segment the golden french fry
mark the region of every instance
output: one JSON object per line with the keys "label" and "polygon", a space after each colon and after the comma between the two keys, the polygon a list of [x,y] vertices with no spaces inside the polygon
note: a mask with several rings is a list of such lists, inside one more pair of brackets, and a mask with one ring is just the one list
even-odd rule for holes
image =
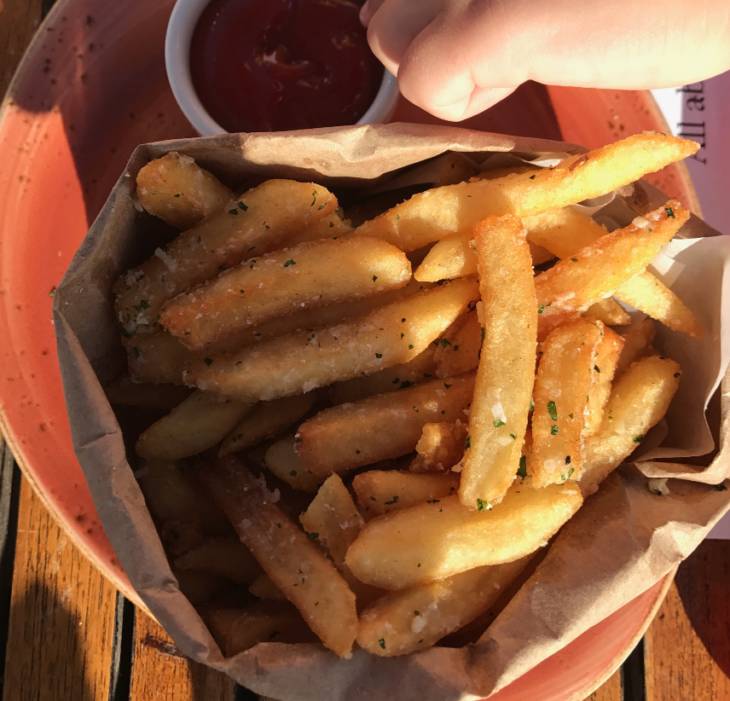
{"label": "golden french fry", "polygon": [[616,377],[619,377],[632,363],[650,353],[655,334],[655,328],[651,319],[647,318],[640,322],[626,333],[623,337],[624,343],[616,370]]}
{"label": "golden french fry", "polygon": [[136,383],[169,383],[181,385],[184,369],[188,363],[202,358],[202,356],[189,350],[173,336],[160,328],[152,333],[135,337],[135,345],[127,348],[127,357],[130,376]]}
{"label": "golden french fry", "polygon": [[[682,331],[694,337],[700,337],[703,332],[702,327],[692,313],[677,296],[649,272],[645,271],[626,281],[616,291],[615,296],[622,301],[640,310],[675,330]],[[562,210],[524,219],[529,239],[549,249],[562,259],[573,257],[580,249],[590,245],[606,234],[606,230],[591,219],[566,208]],[[613,323],[594,313],[592,315],[607,323]],[[628,320],[615,323],[629,323]]]}
{"label": "golden french fry", "polygon": [[436,365],[436,375],[443,378],[456,375],[473,370],[478,367],[479,357],[483,340],[483,328],[479,321],[477,312],[473,311],[464,315],[453,324],[439,341],[434,354],[434,361]]}
{"label": "golden french fry", "polygon": [[581,492],[573,481],[536,490],[526,481],[511,488],[500,504],[480,512],[464,506],[457,497],[448,497],[436,503],[427,503],[384,515],[369,522],[348,551],[346,561],[354,575],[364,582],[387,590],[399,590],[451,576],[477,567],[512,562],[528,555],[546,543],[578,509],[582,503]]}
{"label": "golden french fry", "polygon": [[337,211],[332,214],[306,227],[299,233],[287,240],[288,246],[294,246],[304,242],[313,241],[321,239],[337,239],[353,232],[353,228],[348,221],[343,220]]}
{"label": "golden french fry", "polygon": [[147,459],[173,461],[199,454],[219,443],[253,407],[253,403],[245,403],[224,399],[219,396],[196,391],[167,415],[148,428],[139,438],[136,445],[136,451],[139,456]]}
{"label": "golden french fry", "polygon": [[615,299],[610,297],[599,301],[589,306],[585,312],[584,315],[595,319],[608,326],[623,325],[627,325],[631,323],[631,317]]}
{"label": "golden french fry", "polygon": [[478,294],[478,285],[473,279],[462,279],[424,292],[344,323],[286,335],[233,354],[216,356],[190,366],[185,377],[186,384],[244,401],[267,400],[304,393],[328,384],[375,372],[411,360],[424,350],[462,313]]}
{"label": "golden french fry", "polygon": [[656,356],[649,356],[637,360],[615,381],[599,431],[586,442],[583,474],[580,481],[580,486],[586,496],[595,492],[601,482],[635,450],[647,432],[663,418],[679,385],[680,371],[679,365],[670,359]]}
{"label": "golden french fry", "polygon": [[488,218],[475,229],[475,238],[478,255],[485,335],[478,366],[475,394],[469,417],[469,434],[466,441],[459,495],[462,503],[472,509],[480,509],[499,502],[512,484],[519,465],[533,387],[536,356],[537,311],[530,253],[518,219],[508,216]]}
{"label": "golden french fry", "polygon": [[207,539],[197,546],[175,559],[174,565],[179,570],[191,570],[208,572],[216,576],[220,576],[235,582],[245,584],[251,584],[262,572],[260,566],[247,548],[237,537],[227,538]]}
{"label": "golden french fry", "polygon": [[222,456],[256,445],[265,439],[273,437],[285,430],[298,421],[311,409],[317,399],[316,393],[305,394],[261,403],[241,420],[225,438],[218,454]]}
{"label": "golden french fry", "polygon": [[642,272],[664,245],[674,236],[689,217],[689,212],[678,202],[671,200],[664,206],[642,217],[638,217],[627,227],[605,235],[594,243],[581,249],[572,256],[562,260],[549,270],[538,275],[534,280],[539,312],[538,333],[543,337],[558,324],[576,315],[598,300],[611,296],[623,283]]}
{"label": "golden french fry", "polygon": [[253,595],[261,599],[275,601],[287,601],[286,597],[283,593],[266,574],[261,574],[253,581],[249,587],[249,592]]}
{"label": "golden french fry", "polygon": [[624,339],[609,328],[604,328],[604,334],[598,347],[595,359],[593,380],[588,397],[584,437],[595,434],[601,426],[604,409],[610,397],[612,385],[620,355],[624,346]]}
{"label": "golden french fry", "polygon": [[323,186],[286,180],[269,180],[224,205],[223,209],[181,234],[164,249],[157,249],[154,256],[137,268],[129,271],[117,281],[115,308],[123,338],[130,339],[139,333],[151,333],[165,302],[190,287],[214,278],[223,268],[235,266],[247,258],[279,248],[301,228],[331,214],[337,206],[336,198]]}
{"label": "golden french fry", "polygon": [[123,375],[105,388],[107,398],[112,406],[132,406],[166,410],[170,410],[185,400],[191,393],[189,388],[168,384],[136,383],[127,375]]}
{"label": "golden french fry", "polygon": [[300,612],[307,623],[327,647],[340,656],[349,655],[357,632],[357,616],[354,595],[343,578],[300,529],[274,503],[278,498],[278,492],[271,494],[262,483],[251,475],[242,464],[232,456],[218,459],[200,471],[200,478],[215,500],[227,515],[242,540],[268,575]]}
{"label": "golden french fry", "polygon": [[459,475],[454,473],[430,474],[416,474],[409,472],[372,470],[357,475],[353,481],[353,486],[361,508],[379,515],[425,503],[438,503],[440,499],[457,494],[459,483]]}
{"label": "golden french fry", "polygon": [[445,636],[459,629],[477,618],[489,609],[518,575],[522,572],[530,560],[528,556],[515,561],[497,566],[480,567],[440,580],[389,594],[376,602],[361,614],[358,628],[357,643],[364,649],[373,654],[383,657],[402,655],[428,648]]}
{"label": "golden french fry", "polygon": [[438,472],[450,469],[460,461],[463,457],[466,438],[468,434],[468,421],[458,419],[454,422],[431,423],[424,425],[421,437],[416,446],[417,455],[408,467],[411,472],[418,473]]}
{"label": "golden french fry", "polygon": [[267,449],[264,459],[267,468],[275,475],[289,484],[292,488],[307,492],[316,492],[324,478],[310,472],[303,464],[295,449],[295,436],[291,435],[276,442]]}
{"label": "golden french fry", "polygon": [[404,253],[384,241],[358,237],[337,240],[327,239],[304,243],[248,260],[236,267],[223,272],[215,280],[191,289],[166,303],[160,317],[160,324],[191,350],[201,350],[232,335],[237,328],[256,326],[272,318],[293,313],[305,308],[319,307],[369,296],[403,286],[411,279],[411,266]]}
{"label": "golden french fry", "polygon": [[407,388],[415,384],[421,383],[435,376],[434,347],[432,345],[410,361],[390,367],[370,375],[355,378],[342,382],[336,383],[329,388],[329,397],[333,404],[340,404],[348,402],[355,402],[366,397]]}
{"label": "golden french fry", "polygon": [[260,601],[241,609],[213,607],[201,612],[203,619],[226,657],[232,657],[260,643],[274,642],[285,643],[313,642],[315,638],[300,615],[294,607],[285,603]]}
{"label": "golden french fry", "polygon": [[230,525],[221,511],[199,487],[173,462],[143,461],[139,469],[135,472],[149,510],[160,522],[170,522],[191,523],[200,529],[201,535],[213,536],[231,533]]}
{"label": "golden french fry", "polygon": [[[435,282],[440,280],[457,278],[477,273],[477,258],[473,243],[473,233],[470,231],[464,234],[453,235],[442,239],[435,243],[414,273],[414,278],[419,281]],[[554,254],[542,247],[529,242],[529,247],[533,266],[539,265],[555,258]]]}
{"label": "golden french fry", "polygon": [[572,478],[578,479],[582,469],[581,449],[585,428],[589,396],[596,375],[600,372],[597,357],[604,331],[603,323],[580,317],[561,324],[550,333],[541,347],[541,354],[533,391],[534,408],[532,419],[532,450],[530,464],[533,484],[537,489],[553,483],[560,483]]}
{"label": "golden french fry", "polygon": [[232,191],[206,170],[198,166],[192,158],[175,152],[170,152],[163,157],[153,160],[142,168],[137,175],[137,198],[144,209],[151,214],[182,230],[189,229],[205,217],[223,208],[225,204],[235,196]]}
{"label": "golden french fry", "polygon": [[407,252],[456,233],[467,233],[481,220],[491,215],[512,214],[519,217],[554,210],[587,199],[599,196],[640,179],[644,175],[695,153],[699,146],[694,142],[654,133],[646,132],[597,149],[588,153],[567,158],[555,168],[509,175],[495,179],[478,179],[431,190],[417,195],[358,227],[355,235],[380,237]]}
{"label": "golden french fry", "polygon": [[425,424],[441,420],[450,421],[465,417],[464,411],[472,400],[474,388],[474,374],[443,380],[433,380],[401,391],[373,396],[356,402],[326,409],[302,424],[299,429],[295,448],[303,464],[314,474],[325,476],[337,472],[341,472],[410,453],[415,449]]}

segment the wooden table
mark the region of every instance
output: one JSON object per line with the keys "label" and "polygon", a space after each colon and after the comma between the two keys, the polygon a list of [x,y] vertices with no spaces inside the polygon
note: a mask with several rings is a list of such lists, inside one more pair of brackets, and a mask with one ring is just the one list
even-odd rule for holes
{"label": "wooden table", "polygon": [[[71,543],[25,481],[4,443],[0,455],[0,683],[4,701],[239,701],[257,698],[224,676],[184,658],[158,624],[125,600]],[[645,637],[620,670],[588,698],[592,701],[728,701],[730,697],[730,541],[706,541],[681,567],[667,597]],[[28,42],[53,0],[0,0],[0,95],[3,94]]]}

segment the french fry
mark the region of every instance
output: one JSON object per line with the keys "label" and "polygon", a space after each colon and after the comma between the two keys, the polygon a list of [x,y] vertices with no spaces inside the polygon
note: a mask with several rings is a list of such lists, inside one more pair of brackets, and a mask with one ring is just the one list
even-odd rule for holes
{"label": "french fry", "polygon": [[434,380],[397,392],[378,395],[352,403],[326,409],[300,425],[295,448],[303,464],[314,474],[325,476],[408,454],[414,450],[425,424],[437,421],[454,421],[458,418],[465,418],[465,410],[471,402],[474,389],[474,374],[443,380]]}
{"label": "french fry", "polygon": [[463,279],[424,292],[344,323],[286,335],[228,355],[214,356],[208,360],[191,365],[185,377],[185,384],[243,401],[266,400],[303,393],[328,384],[375,372],[411,360],[425,349],[462,313],[479,292],[475,280]]}
{"label": "french fry", "polygon": [[431,423],[424,425],[421,437],[416,446],[417,455],[408,467],[411,472],[418,473],[438,472],[450,469],[460,461],[463,457],[466,438],[468,434],[468,421],[458,419],[454,422]]}
{"label": "french fry", "polygon": [[169,383],[182,385],[183,372],[188,363],[201,359],[202,356],[189,350],[174,337],[162,329],[158,329],[152,333],[135,337],[135,345],[127,348],[127,357],[129,373],[134,382],[157,384]]}
{"label": "french fry", "polygon": [[131,406],[165,410],[170,410],[185,400],[191,393],[189,388],[168,384],[135,383],[129,375],[123,375],[105,388],[107,398],[112,406]]}
{"label": "french fry", "polygon": [[241,420],[225,438],[219,452],[220,457],[256,445],[265,439],[273,437],[285,430],[298,421],[311,409],[317,399],[316,393],[305,394],[261,403]]}
{"label": "french fry", "polygon": [[340,656],[349,656],[357,631],[357,616],[354,595],[343,578],[307,537],[275,504],[278,494],[271,495],[262,483],[251,475],[242,464],[231,455],[217,460],[200,472],[200,478],[215,500],[227,515],[242,541],[249,549],[267,574],[301,613],[304,619],[326,646]]}
{"label": "french fry", "polygon": [[135,473],[150,511],[160,522],[176,522],[192,523],[201,529],[201,535],[213,536],[229,534],[231,530],[230,525],[221,511],[210,499],[174,462],[144,461]]}
{"label": "french fry", "polygon": [[286,597],[283,593],[266,574],[261,574],[253,581],[249,587],[249,592],[253,595],[261,599],[273,601],[287,601]]}
{"label": "french fry", "polygon": [[[649,272],[645,271],[626,281],[614,293],[617,298],[665,324],[675,330],[684,332],[694,337],[700,337],[703,332],[702,327],[692,313],[677,296]],[[606,233],[605,229],[591,219],[566,208],[556,212],[551,212],[535,217],[526,217],[525,222],[530,240],[544,246],[563,259],[572,257],[581,249],[594,243]],[[593,315],[606,323],[611,323],[594,313]]]}
{"label": "french fry", "polygon": [[535,289],[538,303],[539,321],[538,335],[543,337],[558,324],[578,314],[597,301],[610,296],[629,279],[642,272],[664,245],[674,236],[689,217],[689,212],[674,200],[670,200],[666,205],[642,217],[638,217],[627,227],[605,235],[594,243],[581,249],[569,258],[563,259],[552,268],[535,277]]}
{"label": "french fry", "polygon": [[335,212],[306,227],[299,233],[287,240],[288,246],[294,246],[304,242],[313,241],[323,239],[337,239],[352,233],[353,229],[349,222],[342,219],[338,212]]}
{"label": "french fry", "polygon": [[277,602],[268,602],[262,601],[250,605],[242,609],[212,607],[201,612],[203,618],[225,656],[232,657],[261,643],[273,642],[286,643],[313,642],[315,638],[298,612],[293,606]]}
{"label": "french fry", "polygon": [[223,208],[225,204],[235,196],[232,191],[206,170],[198,166],[192,158],[175,152],[170,152],[163,157],[153,160],[142,168],[137,175],[137,198],[144,209],[151,214],[182,230],[189,229],[205,217]]}
{"label": "french fry", "polygon": [[609,328],[604,328],[604,333],[598,347],[594,365],[594,371],[593,380],[588,397],[584,437],[595,434],[601,426],[604,409],[610,397],[612,385],[620,355],[624,346],[624,339]]}
{"label": "french fry", "polygon": [[475,394],[469,417],[469,434],[466,441],[459,495],[462,503],[472,509],[482,508],[500,501],[512,483],[519,465],[533,386],[536,355],[537,310],[530,255],[519,219],[508,217],[487,219],[476,228],[474,237],[478,253],[484,328],[485,332],[477,374]]}
{"label": "french fry", "polygon": [[582,469],[582,443],[585,429],[589,398],[596,374],[600,373],[597,358],[604,331],[603,323],[580,317],[563,323],[551,332],[543,344],[533,392],[534,406],[532,418],[532,451],[530,463],[533,484],[537,489],[553,483],[561,483],[573,476],[578,479]]}
{"label": "french fry", "polygon": [[670,359],[656,356],[649,356],[637,360],[615,381],[610,398],[605,408],[600,430],[586,442],[583,474],[580,480],[580,488],[586,496],[595,492],[602,481],[635,450],[647,432],[663,418],[678,387],[681,373],[678,364]]}
{"label": "french fry", "polygon": [[618,378],[632,363],[650,353],[652,349],[652,345],[655,335],[655,328],[651,319],[647,318],[640,322],[626,333],[623,337],[624,343],[615,373]]}
{"label": "french fry", "polygon": [[315,475],[306,468],[295,450],[295,436],[291,435],[276,442],[267,449],[264,459],[267,468],[274,474],[295,489],[307,492],[316,492],[323,481],[323,477]]}
{"label": "french fry", "polygon": [[599,301],[589,306],[584,315],[595,319],[608,326],[623,325],[627,325],[631,323],[631,317],[615,299],[610,297]]}
{"label": "french fry", "polygon": [[361,507],[379,515],[425,503],[438,503],[439,499],[458,494],[459,475],[454,473],[432,474],[416,474],[408,472],[371,470],[357,475],[353,481],[353,486]]}
{"label": "french fry", "polygon": [[223,399],[219,396],[196,391],[167,415],[155,423],[140,436],[136,445],[136,451],[139,456],[147,459],[173,461],[199,454],[219,443],[252,408],[254,404]]}
{"label": "french fry", "polygon": [[159,248],[149,260],[122,276],[115,287],[115,309],[124,341],[138,334],[151,332],[165,302],[188,288],[213,278],[225,267],[231,267],[254,255],[260,255],[280,247],[301,228],[331,214],[337,206],[336,198],[322,186],[286,180],[269,180],[239,197],[228,202],[222,210],[181,234],[163,250]]}
{"label": "french fry", "polygon": [[319,307],[368,296],[404,286],[411,279],[411,265],[403,252],[380,240],[357,237],[336,240],[326,239],[301,244],[252,259],[222,273],[214,280],[179,295],[164,305],[159,323],[188,348],[199,351],[230,336],[237,328],[258,325],[278,316],[291,314],[304,308]]}
{"label": "french fry", "polygon": [[261,568],[243,543],[237,537],[227,538],[206,539],[201,544],[175,559],[174,565],[179,570],[191,570],[208,572],[216,576],[220,576],[235,582],[245,584],[251,584],[262,572]]}
{"label": "french fry", "polygon": [[492,567],[479,567],[444,579],[388,594],[369,607],[361,614],[358,628],[357,643],[364,649],[373,654],[383,657],[402,655],[428,648],[444,637],[474,620],[487,611],[524,569],[530,560],[528,556],[512,562]]}
{"label": "french fry", "polygon": [[535,489],[526,480],[509,491],[500,504],[480,512],[464,506],[457,497],[448,497],[436,503],[427,503],[384,515],[369,522],[348,551],[346,561],[354,575],[364,582],[388,590],[404,589],[447,577],[482,566],[512,562],[528,555],[546,543],[578,509],[582,502],[581,493],[576,484],[551,485],[543,489]]}
{"label": "french fry", "polygon": [[332,385],[329,389],[329,397],[333,404],[340,404],[348,402],[355,402],[366,397],[407,388],[415,384],[421,383],[435,376],[434,349],[432,345],[408,362],[393,366],[367,376],[359,377]]}
{"label": "french fry", "polygon": [[191,570],[172,570],[178,582],[178,586],[183,595],[195,606],[204,604],[223,592],[226,588],[230,587],[230,582],[222,577],[216,576],[210,573]]}
{"label": "french fry", "polygon": [[478,179],[431,190],[414,196],[377,217],[364,223],[355,230],[355,235],[380,237],[405,251],[413,250],[456,233],[469,233],[478,222],[491,215],[511,214],[520,217],[553,210],[601,195],[636,181],[649,172],[653,172],[695,153],[699,146],[694,142],[654,133],[646,132],[584,154],[567,158],[555,168],[509,175],[495,179]]}
{"label": "french fry", "polygon": [[477,311],[472,311],[463,316],[454,323],[439,341],[434,354],[434,361],[436,365],[436,375],[443,378],[453,376],[473,370],[478,367],[479,357],[483,340],[483,329],[479,321]]}

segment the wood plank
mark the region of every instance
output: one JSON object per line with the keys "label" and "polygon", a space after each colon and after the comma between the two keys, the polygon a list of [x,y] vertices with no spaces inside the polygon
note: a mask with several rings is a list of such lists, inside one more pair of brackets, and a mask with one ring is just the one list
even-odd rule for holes
{"label": "wood plank", "polygon": [[621,675],[621,671],[617,670],[606,682],[583,701],[623,701]]}
{"label": "wood plank", "polygon": [[4,95],[17,66],[35,31],[38,27],[44,12],[43,0],[0,0],[0,96]]}
{"label": "wood plank", "polygon": [[159,624],[143,612],[136,610],[135,636],[130,701],[202,701],[234,701],[234,693],[235,683],[225,675],[185,658]]}
{"label": "wood plank", "polygon": [[687,700],[696,701],[725,701],[730,698],[730,568],[730,541],[709,540],[702,543],[696,552],[682,564],[663,604],[645,636],[646,700],[651,701]]}
{"label": "wood plank", "polygon": [[23,480],[21,484],[12,596],[5,671],[4,701],[73,701],[108,698],[114,631],[116,591],[74,546],[33,492],[27,481]]}

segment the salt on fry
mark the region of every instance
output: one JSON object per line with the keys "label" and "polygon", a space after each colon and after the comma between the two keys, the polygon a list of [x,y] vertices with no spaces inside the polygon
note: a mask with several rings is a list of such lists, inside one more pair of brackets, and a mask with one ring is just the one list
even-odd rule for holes
{"label": "salt on fry", "polygon": [[482,508],[499,502],[512,484],[519,465],[533,387],[536,355],[537,309],[530,254],[520,221],[512,216],[486,218],[475,230],[475,242],[478,253],[484,329],[484,341],[481,347],[474,398],[469,417],[469,434],[466,440],[459,496],[462,504],[472,509]]}
{"label": "salt on fry", "polygon": [[323,307],[403,287],[411,279],[411,266],[404,253],[384,241],[359,237],[338,240],[326,239],[301,244],[245,261],[238,266],[224,271],[214,280],[184,292],[165,304],[160,317],[160,324],[191,350],[203,350],[233,334],[239,328],[256,326],[273,318],[298,312],[305,308]]}
{"label": "salt on fry", "polygon": [[267,400],[303,393],[335,382],[373,373],[391,366],[407,362],[422,352],[462,313],[478,294],[477,282],[467,278],[437,287],[340,324],[289,334],[232,354],[215,356],[190,366],[185,377],[186,384],[244,401]]}

